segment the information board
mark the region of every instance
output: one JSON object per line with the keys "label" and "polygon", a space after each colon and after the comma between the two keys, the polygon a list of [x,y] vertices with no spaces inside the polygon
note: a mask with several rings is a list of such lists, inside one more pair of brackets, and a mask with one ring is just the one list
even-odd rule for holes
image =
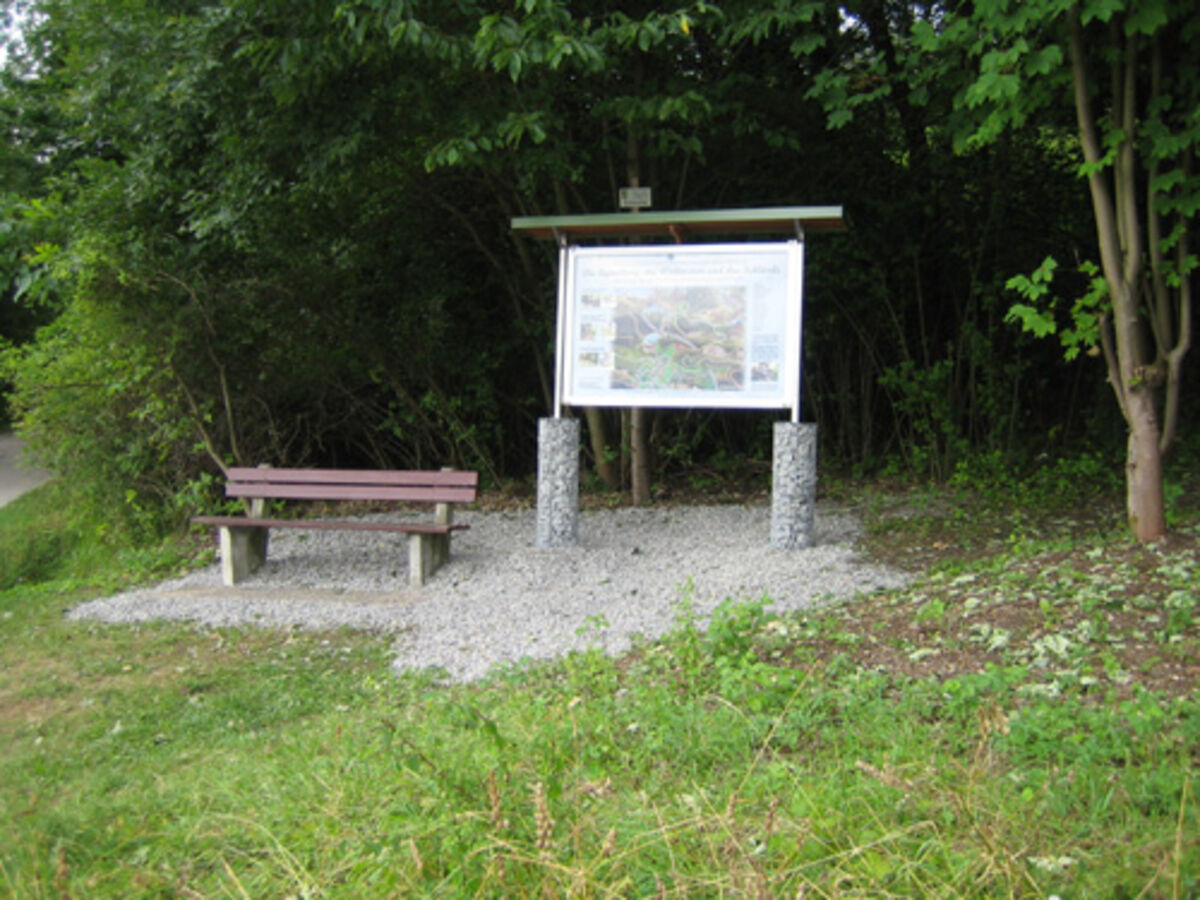
{"label": "information board", "polygon": [[558,353],[563,401],[571,405],[639,407],[797,408],[799,398],[802,303],[803,243],[791,241],[764,243],[665,245],[626,247],[568,247],[566,273],[560,298]]}

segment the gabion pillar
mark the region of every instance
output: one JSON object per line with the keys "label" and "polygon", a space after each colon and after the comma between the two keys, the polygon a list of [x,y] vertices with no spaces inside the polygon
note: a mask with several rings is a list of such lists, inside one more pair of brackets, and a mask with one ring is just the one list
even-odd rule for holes
{"label": "gabion pillar", "polygon": [[544,418],[539,420],[538,435],[537,547],[568,547],[576,545],[578,537],[580,424],[578,419]]}
{"label": "gabion pillar", "polygon": [[813,423],[776,422],[774,428],[772,499],[770,545],[775,549],[792,550],[812,546],[814,540],[817,446],[817,426]]}

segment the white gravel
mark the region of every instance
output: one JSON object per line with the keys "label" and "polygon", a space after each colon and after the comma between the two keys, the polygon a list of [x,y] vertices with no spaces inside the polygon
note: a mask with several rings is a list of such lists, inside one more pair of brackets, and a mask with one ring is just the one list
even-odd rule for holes
{"label": "white gravel", "polygon": [[498,664],[554,657],[572,649],[598,646],[613,654],[628,648],[634,636],[657,637],[675,627],[681,600],[687,593],[702,620],[724,599],[771,599],[770,611],[801,609],[822,600],[905,583],[905,574],[865,564],[852,549],[858,526],[853,516],[818,504],[815,547],[787,553],[769,548],[769,510],[765,504],[586,511],[581,514],[579,546],[567,549],[535,549],[536,522],[534,510],[459,513],[472,527],[455,535],[451,560],[421,589],[408,587],[404,535],[357,532],[278,530],[272,533],[269,563],[237,588],[223,588],[218,564],[152,588],[91,601],[73,610],[69,616],[111,622],[141,622],[165,619],[192,621],[211,626],[250,625],[320,629],[346,627],[396,634],[396,668],[441,667],[453,680],[474,680]]}

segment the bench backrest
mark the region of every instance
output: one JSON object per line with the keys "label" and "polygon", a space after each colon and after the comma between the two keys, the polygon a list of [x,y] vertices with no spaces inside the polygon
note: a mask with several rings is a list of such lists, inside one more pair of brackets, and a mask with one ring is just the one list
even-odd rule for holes
{"label": "bench backrest", "polygon": [[380,500],[437,503],[468,503],[476,500],[478,488],[478,472],[465,471],[353,470],[263,468],[234,467],[228,470],[226,493],[227,497],[311,500],[373,501]]}

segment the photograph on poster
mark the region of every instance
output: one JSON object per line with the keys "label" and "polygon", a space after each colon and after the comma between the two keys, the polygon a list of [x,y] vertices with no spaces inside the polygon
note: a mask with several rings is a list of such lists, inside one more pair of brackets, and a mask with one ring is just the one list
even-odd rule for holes
{"label": "photograph on poster", "polygon": [[558,357],[565,362],[565,401],[577,405],[779,408],[793,405],[798,392],[799,368],[802,244],[791,243],[594,248],[572,248],[568,255],[566,322]]}

